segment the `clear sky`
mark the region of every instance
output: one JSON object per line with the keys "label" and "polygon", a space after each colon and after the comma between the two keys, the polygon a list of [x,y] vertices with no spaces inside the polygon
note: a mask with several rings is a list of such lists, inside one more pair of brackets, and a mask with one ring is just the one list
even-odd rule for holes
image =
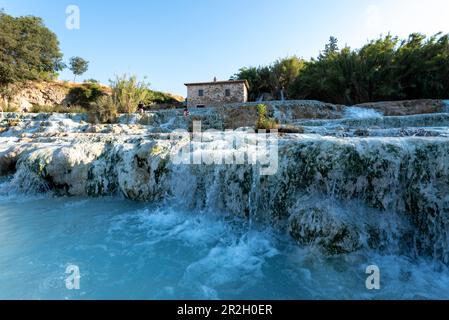
{"label": "clear sky", "polygon": [[[316,56],[332,34],[338,38],[341,46],[359,47],[368,40],[388,32],[404,37],[413,32],[420,32],[429,35],[442,31],[449,34],[449,0],[236,0],[38,0],[0,0],[0,8],[4,8],[11,15],[36,15],[44,18],[46,25],[57,34],[66,60],[72,56],[78,55],[90,61],[90,69],[81,79],[94,78],[106,84],[115,74],[128,73],[138,75],[141,79],[146,75],[153,89],[176,93],[185,96],[184,82],[209,81],[215,76],[219,79],[227,79],[242,66],[255,66],[269,63],[280,57],[295,55],[306,58]],[[80,30],[70,30],[66,28],[66,9],[68,5],[77,5],[80,10]],[[62,79],[73,79],[69,70],[61,74]]]}

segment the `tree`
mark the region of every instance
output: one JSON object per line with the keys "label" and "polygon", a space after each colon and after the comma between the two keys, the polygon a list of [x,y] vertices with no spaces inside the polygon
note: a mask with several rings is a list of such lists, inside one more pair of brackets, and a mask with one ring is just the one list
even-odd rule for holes
{"label": "tree", "polygon": [[70,59],[69,66],[70,69],[74,75],[74,83],[75,81],[77,76],[79,76],[83,74],[88,70],[89,62],[80,57],[73,57]]}
{"label": "tree", "polygon": [[328,57],[338,52],[339,50],[338,44],[338,40],[336,37],[332,36],[331,36],[329,40],[328,44],[325,45],[325,48],[322,54],[323,57]]}
{"label": "tree", "polygon": [[291,97],[305,99],[315,99],[324,101],[351,105],[371,101],[415,99],[431,98],[436,99],[446,99],[449,91],[449,35],[436,34],[428,39],[424,34],[411,34],[405,41],[389,34],[371,41],[358,50],[353,50],[348,47],[338,50],[335,41],[331,40],[319,57],[311,60],[297,78],[292,88]]}
{"label": "tree", "polygon": [[303,60],[295,56],[277,60],[272,67],[274,96],[282,95],[282,98],[284,98],[285,91],[289,92],[292,85],[302,70],[306,66]]}
{"label": "tree", "polygon": [[65,66],[62,62],[62,55],[56,35],[45,26],[42,19],[34,16],[19,17],[15,18],[0,10],[0,85],[11,83],[18,81],[33,80],[48,80],[57,76],[57,72],[62,70]]}
{"label": "tree", "polygon": [[305,66],[305,61],[295,56],[277,60],[276,62],[268,66],[264,66],[245,68],[241,68],[238,73],[230,78],[234,80],[247,80],[249,84],[249,98],[252,102],[258,100],[264,93],[268,93],[275,98],[280,98],[284,91],[289,92],[291,86],[301,71]]}
{"label": "tree", "polygon": [[231,77],[231,80],[247,80],[249,84],[249,101],[255,101],[264,93],[271,93],[271,72],[269,67],[265,67],[259,66],[260,67],[241,68],[238,73],[237,73]]}
{"label": "tree", "polygon": [[234,78],[239,79],[247,79],[250,83],[250,99],[255,101],[263,92],[269,92],[275,98],[279,98],[278,94],[283,88],[287,90],[289,99],[310,99],[349,105],[373,101],[415,99],[447,99],[449,94],[449,35],[437,34],[429,38],[422,34],[414,33],[406,39],[402,40],[389,34],[370,41],[360,49],[352,49],[347,46],[339,50],[337,38],[332,37],[317,58],[305,61],[295,57],[281,59],[268,66],[264,66],[240,69]]}

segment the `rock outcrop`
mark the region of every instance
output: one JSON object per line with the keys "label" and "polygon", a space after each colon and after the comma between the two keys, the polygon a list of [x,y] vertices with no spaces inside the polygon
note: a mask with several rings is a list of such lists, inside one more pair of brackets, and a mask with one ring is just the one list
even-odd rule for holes
{"label": "rock outcrop", "polygon": [[381,112],[386,116],[397,116],[412,115],[421,114],[438,113],[444,111],[444,102],[440,100],[422,99],[424,100],[416,100],[394,101],[383,102],[367,103],[362,104],[355,106],[358,107],[367,108],[376,110]]}
{"label": "rock outcrop", "polygon": [[62,105],[64,104],[70,89],[70,86],[62,82],[52,82],[48,83],[44,82],[28,82],[20,87],[18,87],[13,85],[9,87],[8,97],[4,96],[3,99],[6,104],[16,106],[21,111],[26,110],[31,111],[33,105],[46,106],[51,106]]}

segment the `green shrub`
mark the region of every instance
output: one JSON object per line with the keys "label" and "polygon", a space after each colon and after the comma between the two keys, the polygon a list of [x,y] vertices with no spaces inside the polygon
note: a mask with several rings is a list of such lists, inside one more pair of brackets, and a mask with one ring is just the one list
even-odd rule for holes
{"label": "green shrub", "polygon": [[89,117],[88,116],[88,121],[92,123],[110,123],[108,124],[116,123],[117,119],[118,112],[117,111],[117,107],[112,97],[110,96],[101,96],[96,102],[92,103],[88,113]]}
{"label": "green shrub", "polygon": [[85,108],[89,108],[92,102],[96,102],[99,98],[105,94],[99,84],[95,83],[85,83],[78,87],[71,88],[68,95],[68,99],[71,104],[78,105]]}
{"label": "green shrub", "polygon": [[131,76],[124,75],[120,76],[116,76],[115,80],[111,80],[112,96],[113,102],[116,107],[118,112],[122,113],[126,113],[130,114],[135,112],[140,102],[144,102],[148,96],[149,86],[147,83],[138,81],[136,76]]}
{"label": "green shrub", "polygon": [[278,128],[278,124],[275,119],[269,117],[266,105],[262,104],[258,104],[260,105],[257,105],[258,114],[258,118],[256,124],[256,130],[269,130],[276,129]]}
{"label": "green shrub", "polygon": [[143,101],[145,105],[152,105],[156,104],[156,105],[160,104],[169,105],[173,103],[174,107],[180,103],[179,101],[174,98],[174,97],[167,93],[156,91],[155,91],[148,89],[146,99]]}

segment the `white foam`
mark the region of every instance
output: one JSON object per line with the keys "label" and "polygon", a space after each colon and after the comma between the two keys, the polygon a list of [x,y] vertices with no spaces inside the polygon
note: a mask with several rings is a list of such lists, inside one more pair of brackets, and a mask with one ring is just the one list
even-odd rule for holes
{"label": "white foam", "polygon": [[[11,243],[0,256],[0,263],[5,263],[6,273],[0,275],[4,290],[0,290],[0,298],[79,299],[83,291],[87,299],[326,299],[442,299],[448,294],[449,272],[447,268],[429,260],[416,260],[399,256],[380,255],[368,250],[330,258],[322,256],[311,247],[301,248],[272,231],[249,230],[238,220],[228,220],[210,213],[196,213],[169,207],[152,207],[120,200],[66,199],[57,201],[49,196],[46,200],[28,204],[17,201],[0,201],[0,238],[8,236]],[[64,284],[66,263],[79,265],[82,272],[82,292],[67,293]],[[365,289],[365,268],[371,264],[378,265],[381,271],[381,290],[373,292]],[[32,240],[37,250],[30,251],[25,247],[12,245]]]}
{"label": "white foam", "polygon": [[373,109],[369,109],[357,107],[347,107],[344,112],[344,118],[355,119],[379,118],[384,116],[382,113]]}
{"label": "white foam", "polygon": [[243,290],[255,285],[256,282],[264,278],[263,267],[267,260],[279,254],[273,243],[266,234],[259,232],[250,232],[237,239],[232,239],[232,243],[221,243],[211,249],[207,256],[193,263],[187,267],[183,280],[184,283],[195,285],[196,284],[203,288],[206,287],[210,288],[225,287],[239,283],[238,287],[234,288],[235,291]]}

